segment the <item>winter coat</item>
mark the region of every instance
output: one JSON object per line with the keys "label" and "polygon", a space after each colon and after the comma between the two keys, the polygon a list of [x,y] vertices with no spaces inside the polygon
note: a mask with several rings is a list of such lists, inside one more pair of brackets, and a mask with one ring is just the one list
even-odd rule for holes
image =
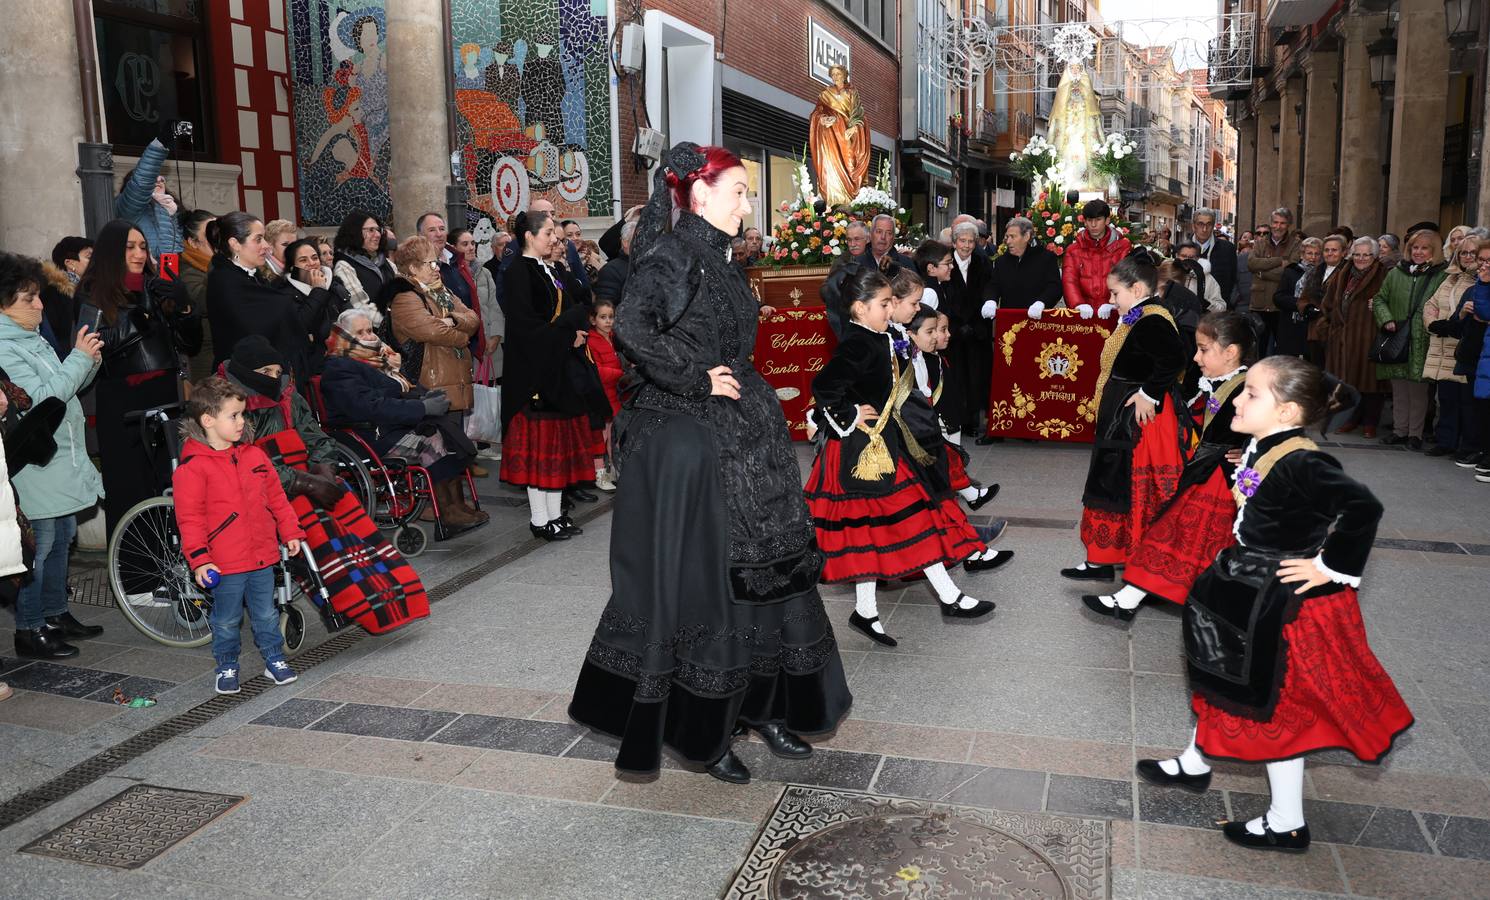
{"label": "winter coat", "polygon": [[[1451,318],[1452,332],[1460,341],[1456,351],[1456,373],[1464,375],[1472,386],[1473,396],[1477,399],[1490,399],[1490,342],[1487,338],[1487,325],[1490,321],[1490,286],[1476,282],[1465,291]],[[1461,316],[1460,312],[1467,304],[1471,309],[1472,315]]]}
{"label": "winter coat", "polygon": [[[305,399],[299,393],[288,375],[282,376],[280,398],[272,399],[259,394],[232,376],[223,365],[216,372],[246,394],[246,407],[244,415],[246,426],[243,440],[259,441],[266,437],[285,430],[294,430],[306,448],[306,466],[322,463],[335,464],[340,460],[338,442],[324,432]],[[288,486],[298,469],[281,462],[273,462],[282,486]]]}
{"label": "winter coat", "polygon": [[997,301],[999,309],[1027,309],[1035,302],[1041,302],[1047,309],[1060,303],[1063,293],[1059,259],[1050,251],[1038,245],[1031,244],[1021,256],[1006,252],[992,260],[992,291],[990,299]]}
{"label": "winter coat", "polygon": [[69,273],[57,268],[49,261],[42,265],[47,282],[41,286],[41,297],[44,307],[44,319],[50,326],[49,342],[57,352],[59,359],[65,358],[71,350],[74,336],[76,332],[74,296],[77,283]]}
{"label": "winter coat", "polygon": [[630,258],[623,255],[611,259],[602,267],[594,279],[593,288],[594,297],[598,300],[607,300],[614,304],[620,304],[630,267]]}
{"label": "winter coat", "polygon": [[499,339],[497,345],[488,355],[486,362],[491,378],[501,380],[504,366],[505,318],[498,302],[498,294],[493,275],[487,266],[478,266],[474,272],[478,289],[479,314],[488,340],[495,338]]}
{"label": "winter coat", "polygon": [[[468,348],[470,337],[477,329],[479,321],[475,313],[452,295],[453,308],[448,314],[441,311],[436,301],[401,275],[390,286],[392,300],[389,307],[394,342],[401,348],[405,341],[413,341],[423,345],[423,359],[418,373],[418,383],[429,390],[444,389],[449,397],[452,410],[467,411],[473,406],[472,377],[472,358]],[[444,321],[446,315],[454,320],[453,326]]]}
{"label": "winter coat", "polygon": [[1066,306],[1073,309],[1082,305],[1089,305],[1095,310],[1109,301],[1107,277],[1114,265],[1128,254],[1132,248],[1127,238],[1119,234],[1116,229],[1109,227],[1100,244],[1092,238],[1086,229],[1082,228],[1064,255],[1062,276],[1063,292]]}
{"label": "winter coat", "polygon": [[1217,284],[1223,301],[1229,308],[1234,302],[1234,294],[1238,279],[1238,259],[1236,246],[1217,233],[1208,252],[1202,247],[1201,258],[1207,260],[1210,266],[1210,274]]}
{"label": "winter coat", "polygon": [[405,394],[401,383],[369,364],[343,356],[326,357],[324,371],[320,380],[322,398],[326,407],[328,423],[352,425],[380,453],[386,452],[425,417],[425,409],[421,398],[426,392],[417,385]]}
{"label": "winter coat", "polygon": [[182,235],[177,218],[152,199],[157,177],[169,154],[167,148],[156,139],[142,153],[139,163],[115,199],[114,208],[116,217],[129,221],[146,239],[151,257],[157,259],[161,253],[180,253],[183,247]]}
{"label": "winter coat", "polygon": [[241,268],[225,257],[218,256],[213,262],[208,277],[209,319],[214,337],[214,367],[230,357],[237,342],[247,335],[260,335],[266,338],[284,359],[288,370],[301,383],[308,383],[309,374],[310,340],[308,336],[324,318],[330,295],[328,291],[304,304],[297,303],[294,290],[286,283],[272,284]]}
{"label": "winter coat", "polygon": [[602,335],[593,328],[588,331],[587,348],[598,373],[613,415],[620,411],[619,384],[624,372],[623,364],[614,347],[613,338]]}
{"label": "winter coat", "polygon": [[330,289],[337,295],[339,308],[356,308],[368,313],[375,328],[381,324],[386,306],[384,292],[397,275],[391,261],[381,255],[376,260],[360,255],[337,251],[334,258],[333,269],[335,280]]}
{"label": "winter coat", "polygon": [[22,547],[22,538],[15,494],[6,475],[7,469],[3,443],[0,443],[0,578],[23,574],[28,570]]}
{"label": "winter coat", "polygon": [[1296,231],[1290,231],[1282,242],[1275,245],[1270,237],[1264,237],[1254,242],[1247,260],[1247,268],[1252,273],[1250,301],[1250,310],[1254,312],[1265,312],[1276,311],[1275,296],[1285,268],[1289,265],[1297,262],[1301,259],[1302,241]]}
{"label": "winter coat", "polygon": [[306,538],[266,452],[252,444],[238,444],[222,451],[211,448],[199,424],[189,421],[180,462],[172,477],[175,516],[181,539],[181,549],[191,571],[212,563],[224,576],[258,571],[278,562],[280,543]]}
{"label": "winter coat", "polygon": [[197,352],[201,341],[201,321],[195,314],[176,311],[173,301],[171,283],[158,279],[148,279],[141,291],[125,291],[125,303],[116,310],[114,320],[110,322],[88,294],[92,286],[85,280],[74,293],[74,301],[79,312],[78,322],[94,328],[103,342],[102,379],[122,379],[130,376],[179,369],[181,354]]}
{"label": "winter coat", "polygon": [[1374,319],[1372,301],[1387,275],[1387,268],[1374,259],[1365,271],[1357,270],[1350,261],[1342,265],[1325,286],[1321,307],[1324,313],[1322,330],[1326,344],[1326,370],[1364,394],[1377,393],[1381,388],[1377,382],[1376,367],[1369,357],[1372,344],[1379,330]]}
{"label": "winter coat", "polygon": [[1418,275],[1410,274],[1408,270],[1410,263],[1403,262],[1389,272],[1373,302],[1374,321],[1379,329],[1389,321],[1412,330],[1409,357],[1406,363],[1376,365],[1376,376],[1379,381],[1392,379],[1422,380],[1429,336],[1422,322],[1422,308],[1447,276],[1443,265],[1430,266]]}
{"label": "winter coat", "polygon": [[[287,274],[280,279],[281,283],[290,289],[285,292],[294,300],[298,319],[305,328],[308,345],[306,351],[307,380],[301,383],[309,383],[308,378],[322,373],[326,352],[326,344],[336,320],[342,309],[339,298],[327,287],[314,287]],[[334,284],[334,278],[329,268],[319,267],[328,285]]]}
{"label": "winter coat", "polygon": [[1422,326],[1428,333],[1426,354],[1422,374],[1423,380],[1466,382],[1464,376],[1455,374],[1455,354],[1459,339],[1452,334],[1450,319],[1458,308],[1460,300],[1477,279],[1474,274],[1464,272],[1454,264],[1450,264],[1445,278],[1422,308]]}
{"label": "winter coat", "polygon": [[62,423],[53,434],[58,449],[45,466],[29,465],[16,474],[13,485],[20,498],[22,511],[31,520],[51,518],[73,514],[93,506],[104,494],[101,476],[87,454],[85,419],[77,394],[91,382],[100,365],[81,351],[71,350],[65,360],[59,360],[52,348],[39,333],[24,329],[7,316],[0,314],[0,367],[12,382],[27,392],[36,404],[51,396],[65,401],[66,412]]}

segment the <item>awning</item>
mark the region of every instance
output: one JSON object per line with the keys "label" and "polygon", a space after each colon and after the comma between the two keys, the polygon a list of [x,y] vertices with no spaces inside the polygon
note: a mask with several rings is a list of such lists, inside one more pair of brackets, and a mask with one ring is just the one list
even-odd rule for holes
{"label": "awning", "polygon": [[953,179],[953,172],[949,169],[937,164],[927,161],[924,157],[920,159],[920,164],[924,172],[926,173],[949,181]]}

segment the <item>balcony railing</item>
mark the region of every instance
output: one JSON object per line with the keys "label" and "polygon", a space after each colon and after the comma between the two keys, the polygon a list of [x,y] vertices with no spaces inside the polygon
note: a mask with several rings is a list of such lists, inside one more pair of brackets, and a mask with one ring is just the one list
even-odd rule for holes
{"label": "balcony railing", "polygon": [[1184,191],[1183,186],[1179,180],[1171,177],[1167,179],[1168,191],[1172,194],[1179,196],[1184,196]]}
{"label": "balcony railing", "polygon": [[998,137],[1008,131],[1009,121],[1008,111],[997,111],[985,109],[978,110],[979,114],[976,120],[976,128],[974,134],[974,138],[980,141],[991,143],[997,141]]}

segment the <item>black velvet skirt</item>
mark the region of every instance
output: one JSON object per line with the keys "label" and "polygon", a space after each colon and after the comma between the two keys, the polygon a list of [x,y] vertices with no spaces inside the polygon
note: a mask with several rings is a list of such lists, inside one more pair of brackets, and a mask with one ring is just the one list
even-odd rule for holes
{"label": "black velvet skirt", "polygon": [[728,551],[730,540],[714,442],[706,426],[688,415],[676,415],[651,434],[628,461],[614,507],[611,544],[612,597],[602,615],[577,682],[568,714],[576,721],[621,741],[615,767],[626,772],[649,773],[658,770],[664,745],[685,761],[706,765],[724,755],[737,724],[779,724],[800,735],[832,731],[849,711],[851,697],[831,626],[815,586],[782,601],[763,603],[738,600],[730,584]]}

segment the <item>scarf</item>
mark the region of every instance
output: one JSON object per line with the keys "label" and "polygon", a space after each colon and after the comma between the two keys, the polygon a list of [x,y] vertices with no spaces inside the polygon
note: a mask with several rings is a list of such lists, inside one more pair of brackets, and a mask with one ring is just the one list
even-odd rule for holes
{"label": "scarf", "polygon": [[183,247],[181,257],[186,263],[196,269],[204,272],[208,270],[212,259],[212,254],[201,252],[188,244]]}
{"label": "scarf", "polygon": [[162,192],[160,193],[152,194],[152,200],[170,215],[174,217],[178,211],[178,206],[176,202],[169,193]]}
{"label": "scarf", "polygon": [[1302,270],[1301,274],[1294,286],[1293,295],[1296,300],[1300,298],[1311,274],[1312,274],[1317,267],[1304,263],[1299,263]]}
{"label": "scarf", "polygon": [[457,253],[453,255],[452,264],[455,270],[468,287],[469,295],[472,299],[471,307],[476,314],[478,322],[477,329],[473,334],[470,343],[470,347],[475,357],[484,359],[486,347],[486,337],[483,318],[479,300],[479,292],[475,279],[468,262],[463,254]]}
{"label": "scarf", "polygon": [[133,292],[143,292],[145,287],[145,277],[143,272],[139,273],[132,273],[126,272],[123,277],[123,286],[126,291]]}
{"label": "scarf", "polygon": [[360,340],[339,326],[334,326],[326,344],[328,356],[343,357],[368,365],[399,384],[401,393],[406,393],[412,389],[412,385],[391,363],[386,353],[387,347],[380,341],[367,342]]}

